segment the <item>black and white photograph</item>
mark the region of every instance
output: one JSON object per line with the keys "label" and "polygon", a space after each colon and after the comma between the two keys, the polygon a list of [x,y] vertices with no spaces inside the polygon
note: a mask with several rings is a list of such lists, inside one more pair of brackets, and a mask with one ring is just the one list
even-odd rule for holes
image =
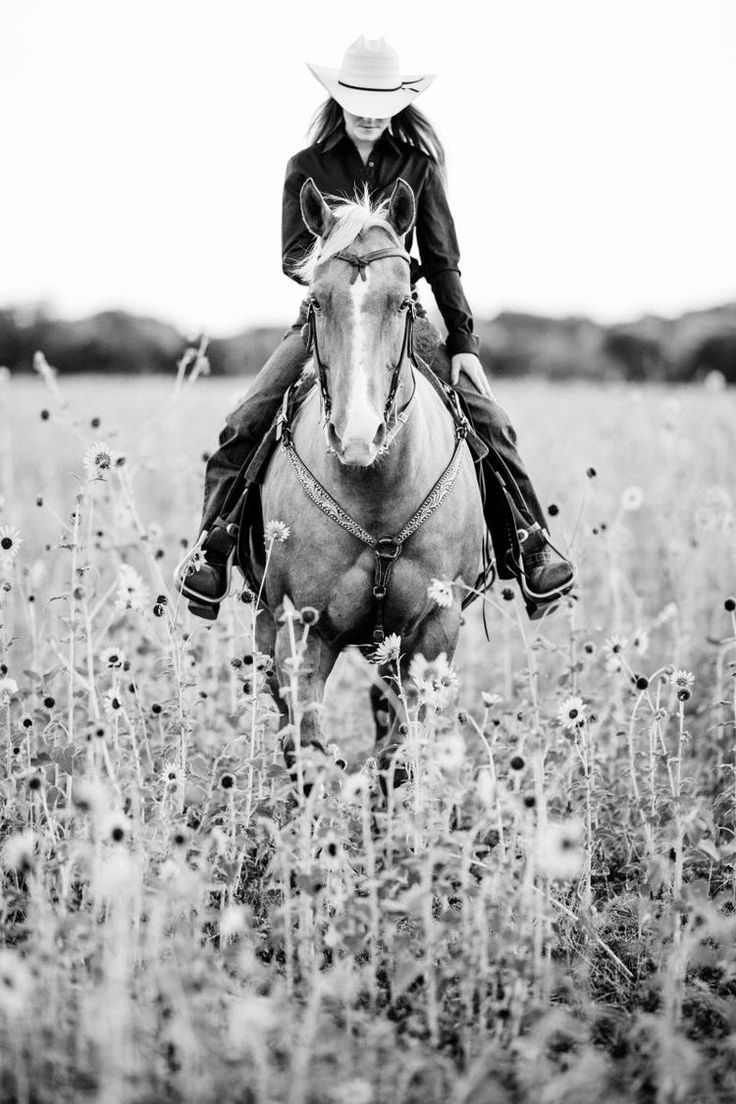
{"label": "black and white photograph", "polygon": [[0,0],[0,1104],[732,1104],[736,1096],[736,8],[735,0],[424,0],[423,4],[210,0]]}

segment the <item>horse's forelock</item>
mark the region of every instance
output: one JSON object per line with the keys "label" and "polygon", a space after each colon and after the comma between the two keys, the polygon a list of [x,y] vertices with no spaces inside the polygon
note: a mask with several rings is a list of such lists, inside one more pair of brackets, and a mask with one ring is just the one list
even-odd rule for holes
{"label": "horse's forelock", "polygon": [[360,234],[372,228],[379,228],[385,230],[397,245],[401,244],[393,228],[386,218],[388,199],[372,206],[366,192],[362,198],[353,202],[330,196],[326,197],[331,203],[335,221],[326,239],[316,239],[312,247],[305,257],[294,269],[294,276],[309,285],[313,282],[317,267],[330,259],[353,243]]}

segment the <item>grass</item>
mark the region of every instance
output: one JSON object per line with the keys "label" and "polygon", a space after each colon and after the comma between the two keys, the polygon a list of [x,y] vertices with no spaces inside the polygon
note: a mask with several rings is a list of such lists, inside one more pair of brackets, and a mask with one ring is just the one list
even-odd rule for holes
{"label": "grass", "polygon": [[[0,378],[0,531],[15,542],[0,566],[0,1100],[7,1101],[246,1101],[255,1104],[398,1104],[590,1101],[731,1101],[736,1093],[736,931],[734,863],[736,808],[736,625],[728,598],[736,589],[734,394],[693,388],[555,386],[529,381],[499,385],[560,542],[579,562],[579,596],[547,623],[528,623],[517,594],[495,592],[485,607],[491,642],[484,638],[479,603],[469,609],[452,675],[438,668],[407,688],[410,782],[385,805],[377,800],[368,694],[373,668],[359,652],[344,656],[327,691],[324,728],[349,770],[327,767],[307,799],[296,793],[282,762],[264,676],[268,660],[253,650],[252,607],[232,597],[214,627],[189,618],[169,586],[172,568],[197,530],[204,452],[212,448],[234,387],[185,375],[178,380]],[[85,451],[101,440],[111,449],[114,464],[95,478],[83,466]],[[295,620],[295,652],[309,628]]]}

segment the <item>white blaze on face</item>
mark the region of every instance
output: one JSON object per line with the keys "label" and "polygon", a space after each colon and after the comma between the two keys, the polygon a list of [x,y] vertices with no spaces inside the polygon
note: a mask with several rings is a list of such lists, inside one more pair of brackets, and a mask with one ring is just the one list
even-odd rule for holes
{"label": "white blaze on face", "polygon": [[368,357],[366,319],[362,309],[367,295],[370,277],[370,267],[363,270],[366,277],[364,281],[359,274],[352,285],[351,294],[353,311],[350,373],[344,425],[341,435],[343,442],[360,441],[367,445],[372,441],[378,427],[379,419],[377,413],[371,408],[368,384],[369,376],[367,361]]}

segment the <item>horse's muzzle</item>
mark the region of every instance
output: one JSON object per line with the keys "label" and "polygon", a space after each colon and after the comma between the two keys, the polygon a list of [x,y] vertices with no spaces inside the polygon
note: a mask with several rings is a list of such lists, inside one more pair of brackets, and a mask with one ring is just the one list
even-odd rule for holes
{"label": "horse's muzzle", "polygon": [[383,446],[387,431],[384,423],[379,426],[372,440],[368,441],[363,437],[350,438],[342,440],[331,422],[327,428],[328,443],[340,462],[347,466],[368,467],[375,461]]}

